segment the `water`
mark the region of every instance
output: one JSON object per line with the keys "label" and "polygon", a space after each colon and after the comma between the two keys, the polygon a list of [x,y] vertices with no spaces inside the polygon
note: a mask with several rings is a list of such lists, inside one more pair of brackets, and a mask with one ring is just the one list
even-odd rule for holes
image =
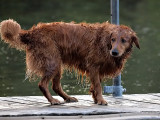
{"label": "water", "polygon": [[[120,24],[124,24],[132,27],[136,31],[140,41],[140,45],[141,49],[139,50],[135,48],[133,54],[126,64],[126,65],[122,74],[122,81],[123,87],[127,88],[127,94],[136,93],[156,93],[160,92],[160,84],[159,80],[160,76],[160,66],[159,62],[160,58],[160,33],[160,25],[159,21],[160,17],[160,1],[156,0],[121,0],[120,3]],[[14,0],[16,1],[8,0],[10,2],[0,1],[0,9],[1,21],[5,19],[12,18],[18,21],[22,26],[22,28],[26,29],[30,28],[34,24],[39,22],[62,21],[69,22],[73,20],[77,22],[83,21],[92,22],[102,22],[110,19],[109,1],[105,0],[98,1],[94,0],[93,1],[87,0],[79,0],[75,1],[69,0],[68,1],[62,0],[46,0],[45,2],[41,1],[38,3],[33,0],[31,3],[28,1]],[[0,43],[0,96],[17,96],[38,95],[42,95],[37,85],[38,81],[32,82],[25,80],[25,54],[22,50],[21,52],[9,47],[1,41]],[[64,91],[68,93],[73,95],[80,94],[88,94],[88,85],[84,84],[80,84],[80,80],[77,80],[76,76],[65,71],[62,80],[62,84]],[[108,80],[104,82],[102,86],[112,84],[112,80]],[[54,95],[56,93],[50,92]]]}

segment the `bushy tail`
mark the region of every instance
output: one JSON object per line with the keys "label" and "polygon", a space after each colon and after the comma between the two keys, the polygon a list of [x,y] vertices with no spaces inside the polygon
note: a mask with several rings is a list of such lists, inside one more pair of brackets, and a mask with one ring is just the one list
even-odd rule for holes
{"label": "bushy tail", "polygon": [[5,20],[0,23],[0,31],[2,40],[4,40],[4,42],[9,43],[11,47],[14,47],[18,49],[24,49],[24,45],[22,43],[20,39],[21,26],[15,21],[11,19],[7,20]]}

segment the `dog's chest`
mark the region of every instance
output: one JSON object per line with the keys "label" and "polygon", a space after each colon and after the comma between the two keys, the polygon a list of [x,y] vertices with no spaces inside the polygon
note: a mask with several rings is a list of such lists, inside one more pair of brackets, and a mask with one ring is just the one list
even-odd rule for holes
{"label": "dog's chest", "polygon": [[121,71],[123,65],[121,64],[123,63],[117,63],[117,62],[113,60],[111,61],[107,61],[103,63],[99,64],[99,71],[100,75],[105,76],[111,76],[111,77],[117,74]]}

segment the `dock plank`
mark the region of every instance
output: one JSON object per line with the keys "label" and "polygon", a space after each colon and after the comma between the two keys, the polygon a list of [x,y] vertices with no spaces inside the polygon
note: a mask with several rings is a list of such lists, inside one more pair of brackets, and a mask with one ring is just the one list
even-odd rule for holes
{"label": "dock plank", "polygon": [[136,114],[146,114],[146,115],[150,114],[159,116],[159,120],[160,118],[160,95],[159,93],[155,94],[141,94],[123,95],[123,97],[119,98],[115,98],[111,96],[104,95],[104,97],[108,102],[108,106],[101,106],[93,103],[92,97],[89,95],[77,95],[73,96],[76,97],[79,101],[80,102],[72,103],[64,103],[62,98],[58,96],[54,96],[55,98],[60,100],[60,101],[65,104],[51,106],[47,101],[45,97],[41,96],[33,96],[5,97],[0,97],[0,117],[4,117],[31,116],[61,116],[88,115],[104,115],[125,114],[129,113]]}

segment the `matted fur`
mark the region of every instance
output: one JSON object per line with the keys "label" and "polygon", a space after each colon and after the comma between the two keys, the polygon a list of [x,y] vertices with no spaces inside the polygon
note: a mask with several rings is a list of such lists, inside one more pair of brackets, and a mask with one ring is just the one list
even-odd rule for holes
{"label": "matted fur", "polygon": [[[60,84],[60,79],[62,71],[61,68],[62,65],[66,65],[70,67],[74,67],[83,73],[85,73],[90,77],[91,81],[91,87],[90,91],[92,94],[95,103],[102,104],[107,104],[103,98],[100,84],[102,77],[114,77],[119,74],[122,70],[125,63],[131,52],[133,42],[139,48],[138,40],[135,32],[130,28],[126,26],[121,25],[121,26],[114,25],[107,22],[101,24],[99,23],[93,24],[81,23],[77,24],[73,23],[55,22],[51,23],[40,23],[36,26],[34,26],[29,30],[22,30],[19,24],[12,20],[1,21],[1,27],[0,29],[1,33],[1,37],[5,42],[18,49],[25,50],[26,52],[26,59],[27,75],[31,76],[37,75],[35,76],[43,77],[39,84],[40,89],[49,101],[53,104],[59,104],[59,101],[51,97],[47,87],[49,80],[52,80],[52,87],[55,92],[64,98],[67,102],[73,102],[78,101],[74,98],[71,98],[65,93],[63,91]],[[112,56],[110,52],[114,45],[110,40],[114,37],[117,39],[121,39],[121,37],[128,39],[128,43],[124,46],[122,45],[117,48],[122,54],[121,56],[117,57]]]}

